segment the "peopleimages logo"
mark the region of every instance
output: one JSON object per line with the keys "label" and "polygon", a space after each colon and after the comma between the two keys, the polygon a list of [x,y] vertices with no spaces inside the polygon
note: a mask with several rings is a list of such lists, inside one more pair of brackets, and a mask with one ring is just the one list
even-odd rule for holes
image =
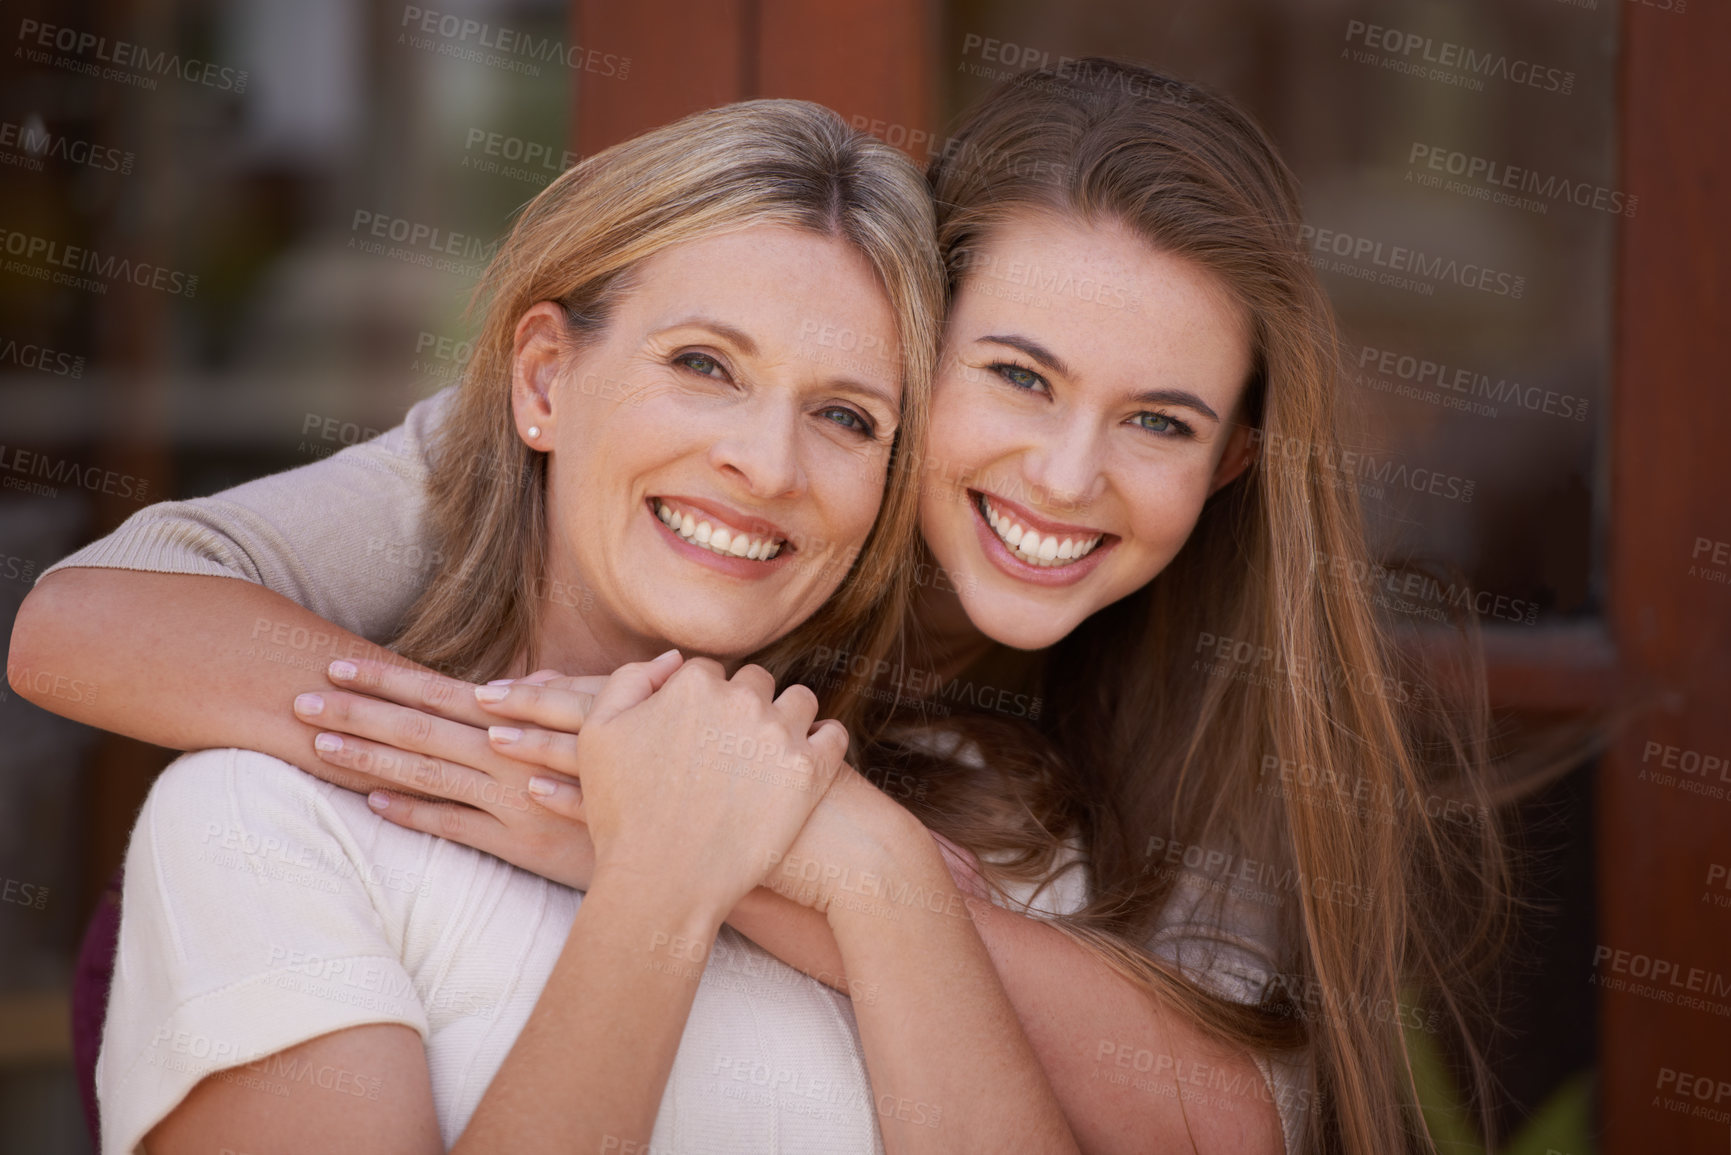
{"label": "peopleimages logo", "polygon": [[1299,229],[1299,243],[1318,254],[1311,261],[1313,267],[1398,288],[1412,289],[1430,294],[1436,282],[1448,282],[1467,289],[1481,291],[1518,300],[1524,296],[1525,276],[1492,268],[1476,262],[1466,262],[1371,238],[1306,224]]}
{"label": "peopleimages logo", "polygon": [[[61,67],[106,79],[112,79],[154,89],[156,77],[173,77],[197,85],[242,94],[247,90],[248,72],[122,40],[114,40],[75,28],[22,19],[17,38],[22,44],[16,53],[32,63]],[[48,50],[68,54],[58,58],[50,57]],[[103,63],[117,68],[102,68]]]}
{"label": "peopleimages logo", "polygon": [[472,126],[465,136],[465,154],[459,166],[481,173],[493,174],[542,186],[559,174],[577,164],[580,158],[574,151],[555,148],[544,143]]}
{"label": "peopleimages logo", "polygon": [[10,364],[55,375],[81,378],[85,365],[85,356],[61,352],[36,343],[22,342],[9,338],[0,338],[0,365]]}
{"label": "peopleimages logo", "polygon": [[[487,240],[475,235],[456,232],[418,221],[358,208],[353,215],[348,246],[366,254],[383,256],[411,264],[470,277],[478,277],[498,250],[499,239]],[[387,248],[386,241],[395,243]]]}
{"label": "peopleimages logo", "polygon": [[[1453,365],[1423,357],[1366,345],[1360,348],[1357,359],[1357,383],[1365,387],[1436,404],[1446,408],[1495,417],[1502,405],[1583,423],[1590,408],[1590,399],[1524,384],[1505,377],[1494,378],[1474,368]],[[1389,384],[1392,379],[1404,383],[1397,386]]]}
{"label": "peopleimages logo", "polygon": [[487,64],[527,75],[539,75],[539,63],[548,63],[616,79],[627,79],[632,59],[552,38],[443,12],[405,4],[397,43],[457,59]]}
{"label": "peopleimages logo", "polygon": [[1326,475],[1334,475],[1341,479],[1363,479],[1376,485],[1413,491],[1470,503],[1476,490],[1474,480],[1421,467],[1411,467],[1386,455],[1312,442],[1259,429],[1251,429],[1251,442],[1268,468],[1295,469],[1312,465]]}
{"label": "peopleimages logo", "polygon": [[1572,94],[1575,77],[1574,72],[1545,66],[1492,51],[1485,51],[1425,35],[1351,19],[1347,23],[1344,37],[1350,47],[1342,48],[1342,54],[1357,63],[1378,64],[1385,68],[1482,92],[1485,78],[1493,78],[1564,95]]}
{"label": "peopleimages logo", "polygon": [[[1535,170],[1415,141],[1409,153],[1408,165],[1424,167],[1416,176],[1418,183],[1497,203],[1503,203],[1544,214],[1551,202],[1564,201],[1579,207],[1630,217],[1635,216],[1638,198],[1615,189],[1553,175],[1544,176]],[[1444,182],[1437,173],[1463,179]],[[1415,180],[1415,171],[1409,167],[1407,180]]]}
{"label": "peopleimages logo", "polygon": [[41,171],[43,158],[55,159],[69,164],[129,175],[134,165],[134,153],[114,147],[98,145],[89,141],[52,132],[37,118],[32,117],[26,124],[0,120],[0,163],[12,164],[35,171]]}
{"label": "peopleimages logo", "polygon": [[196,292],[199,277],[165,267],[124,257],[0,227],[0,253],[22,259],[7,262],[4,269],[38,279],[105,294],[107,286],[100,281],[74,275],[80,273],[191,298]]}
{"label": "peopleimages logo", "polygon": [[[0,443],[0,473],[12,474],[17,478],[38,478],[53,485],[71,486],[142,502],[146,501],[149,485],[147,480],[94,465],[82,466],[73,460],[52,458],[44,454]],[[56,492],[40,486],[31,491],[52,497]],[[6,477],[6,488],[26,488],[13,484],[15,477]]]}

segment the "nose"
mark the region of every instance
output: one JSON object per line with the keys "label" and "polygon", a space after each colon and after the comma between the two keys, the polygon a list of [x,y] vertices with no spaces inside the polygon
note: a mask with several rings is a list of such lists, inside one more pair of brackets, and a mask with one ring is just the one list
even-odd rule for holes
{"label": "nose", "polygon": [[795,496],[806,490],[807,478],[799,444],[800,418],[797,404],[790,399],[769,397],[759,404],[743,406],[734,412],[732,423],[713,444],[709,453],[710,464],[758,499],[765,500]]}
{"label": "nose", "polygon": [[1106,481],[1105,450],[1099,425],[1084,412],[1077,410],[1060,421],[1043,427],[1041,437],[1022,454],[1021,471],[1032,492],[1033,503],[1057,511],[1080,509],[1092,503],[1103,493]]}

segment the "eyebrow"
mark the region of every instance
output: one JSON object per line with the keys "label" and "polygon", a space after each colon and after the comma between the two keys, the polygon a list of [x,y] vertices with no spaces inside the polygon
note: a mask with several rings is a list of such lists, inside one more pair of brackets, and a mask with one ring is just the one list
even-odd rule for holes
{"label": "eyebrow", "polygon": [[759,356],[760,352],[756,343],[748,334],[734,326],[714,319],[700,316],[694,316],[679,320],[653,332],[650,336],[659,336],[676,329],[693,327],[706,329],[727,340],[739,348],[741,352],[749,356]]}
{"label": "eyebrow", "polygon": [[1131,401],[1144,404],[1167,404],[1187,407],[1217,423],[1221,420],[1216,412],[1197,395],[1185,390],[1163,389],[1142,392],[1132,396]]}
{"label": "eyebrow", "polygon": [[[744,354],[751,357],[761,356],[761,350],[748,334],[734,326],[711,318],[695,316],[680,320],[655,331],[651,336],[660,336],[673,330],[692,327],[706,329],[732,343]],[[835,388],[876,398],[889,409],[889,421],[892,426],[898,425],[901,414],[901,404],[888,389],[850,377],[830,378],[830,384]]]}
{"label": "eyebrow", "polygon": [[[1034,340],[1018,335],[991,335],[977,339],[984,342],[999,344],[1021,351],[1047,369],[1063,376],[1073,376],[1071,370],[1063,360]],[[1189,408],[1217,423],[1221,420],[1215,410],[1193,392],[1177,389],[1161,389],[1137,393],[1130,400],[1137,403],[1177,405]]]}
{"label": "eyebrow", "polygon": [[1072,376],[1071,370],[1061,358],[1032,339],[1017,335],[989,335],[977,339],[981,341],[998,344],[1019,350],[1046,368],[1063,376]]}

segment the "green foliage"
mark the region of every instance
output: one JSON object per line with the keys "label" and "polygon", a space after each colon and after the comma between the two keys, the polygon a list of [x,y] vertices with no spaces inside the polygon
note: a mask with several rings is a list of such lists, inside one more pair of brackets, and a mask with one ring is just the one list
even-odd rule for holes
{"label": "green foliage", "polygon": [[[1501,1146],[1498,1155],[1598,1155],[1593,1137],[1592,1098],[1594,1072],[1588,1068],[1566,1079]],[[1421,1031],[1409,1031],[1407,1037],[1423,1114],[1442,1155],[1485,1155],[1463,1098],[1433,1038]]]}

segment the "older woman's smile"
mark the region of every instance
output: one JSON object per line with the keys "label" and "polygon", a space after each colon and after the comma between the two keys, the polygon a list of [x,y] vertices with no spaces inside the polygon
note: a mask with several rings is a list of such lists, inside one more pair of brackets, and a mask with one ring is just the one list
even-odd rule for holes
{"label": "older woman's smile", "polygon": [[760,563],[740,572],[754,574],[770,572],[764,565],[786,552],[793,552],[787,534],[777,526],[723,508],[716,503],[690,498],[652,497],[649,502],[656,516],[680,544],[689,545],[720,557]]}

